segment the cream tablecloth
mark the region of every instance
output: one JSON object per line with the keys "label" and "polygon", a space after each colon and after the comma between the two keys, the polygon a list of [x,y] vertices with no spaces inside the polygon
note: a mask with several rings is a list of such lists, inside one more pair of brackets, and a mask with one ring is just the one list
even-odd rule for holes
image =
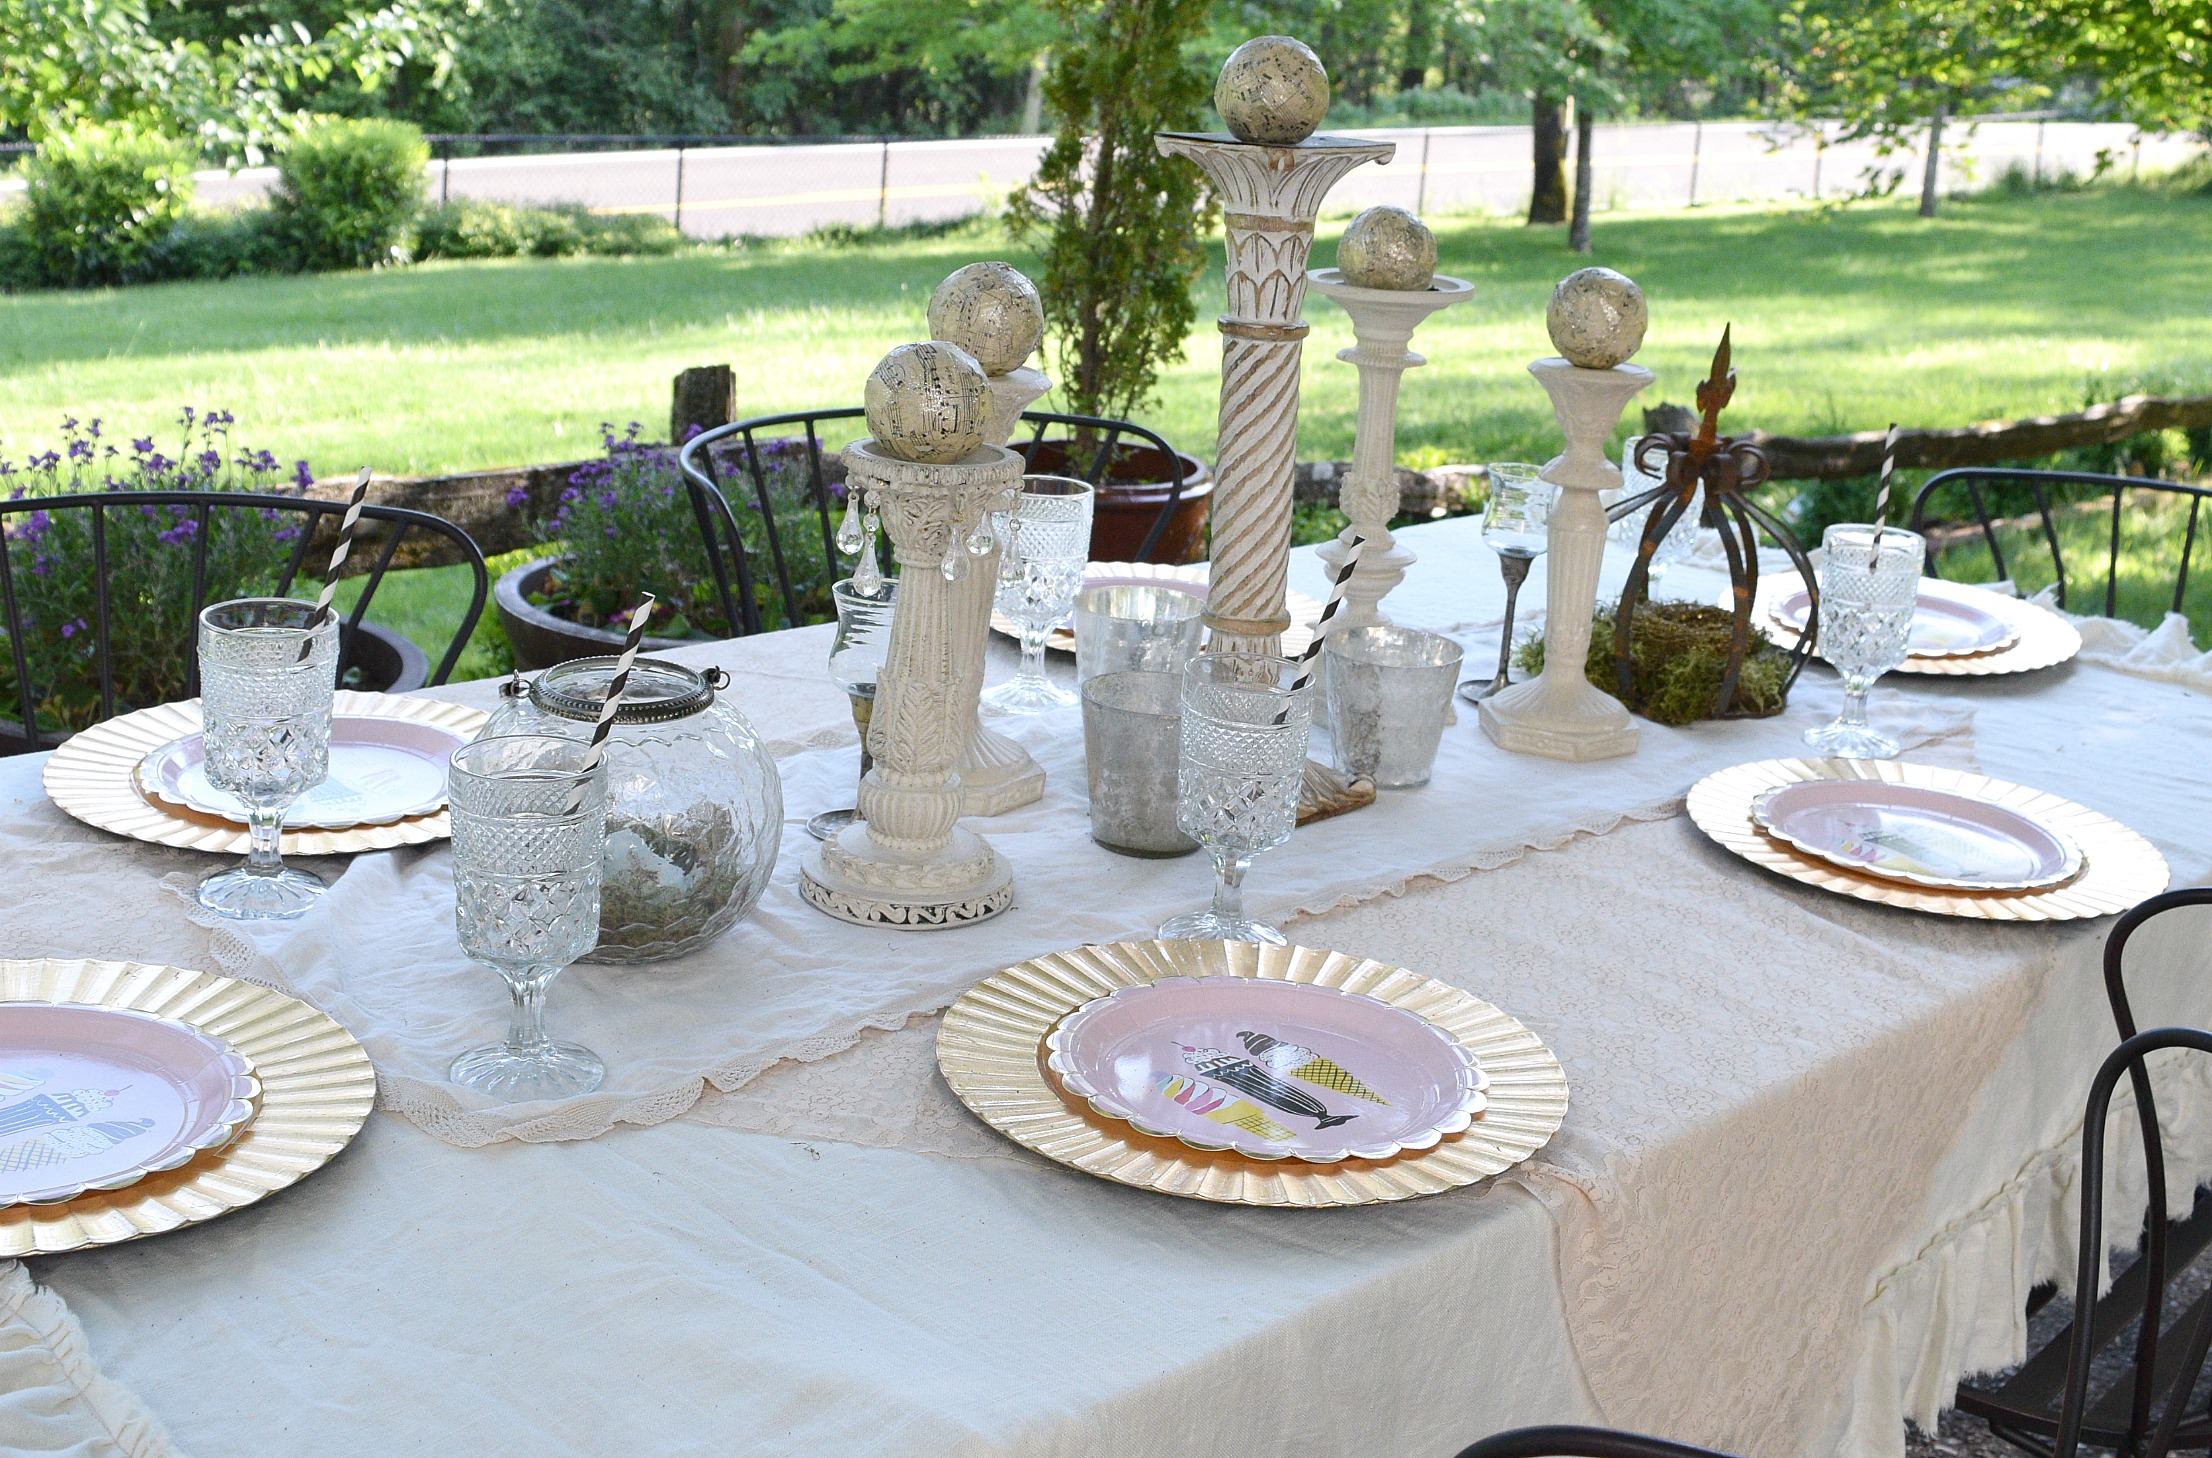
{"label": "cream tablecloth", "polygon": [[[41,1263],[114,1378],[143,1397],[190,1453],[511,1452],[1439,1453],[1511,1421],[1596,1417],[1761,1453],[1893,1453],[1903,1411],[1931,1414],[1958,1368],[2010,1356],[2027,1282],[2063,1271],[2070,1154],[2083,1087],[2109,1035],[2094,972],[2101,928],[1972,927],[1842,902],[1754,875],[1672,820],[1637,822],[1446,885],[1432,882],[1298,922],[1298,939],[1404,961],[1472,987],[1529,1020],[1561,1053],[1577,1095],[1563,1136],[1521,1180],[1395,1209],[1311,1214],[1223,1211],[1109,1189],[998,1146],[946,1104],[927,1067],[928,1022],[709,1096],[684,1119],[577,1143],[452,1148],[384,1116],[337,1166],[280,1199],[195,1232]],[[2078,797],[2150,834],[2187,880],[2204,874],[2212,700],[2179,687],[2082,666],[2027,681],[1940,686],[1973,707],[1973,735],[1929,750]],[[0,823],[31,893],[0,914],[10,951],[204,958],[215,950],[158,881],[197,862],[45,823],[23,767],[0,765]],[[1488,562],[1443,528],[1412,534],[1425,560],[1393,607],[1481,640]],[[2204,922],[2158,934],[2143,949],[2151,1016],[2212,1018]],[[772,736],[805,741],[810,689],[792,672]],[[95,862],[130,923],[87,912],[82,875]],[[2212,1152],[2212,1136],[2181,1130],[2185,1158]]]}

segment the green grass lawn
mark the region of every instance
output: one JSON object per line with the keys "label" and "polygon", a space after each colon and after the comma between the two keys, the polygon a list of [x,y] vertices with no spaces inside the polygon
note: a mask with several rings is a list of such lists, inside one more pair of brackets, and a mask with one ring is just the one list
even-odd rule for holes
{"label": "green grass lawn", "polygon": [[[1033,264],[988,223],[949,236],[828,248],[798,243],[664,258],[435,264],[380,273],[230,281],[0,298],[0,454],[17,458],[52,443],[63,415],[98,415],[133,435],[166,428],[182,403],[234,410],[238,438],[333,474],[363,463],[402,473],[567,458],[595,452],[598,422],[637,419],[664,429],[671,375],[690,364],[733,362],[744,412],[856,403],[863,375],[888,345],[921,336],[928,292],[954,266],[987,255]],[[1729,422],[1796,434],[1964,421],[2078,407],[2088,392],[2212,388],[2212,352],[2203,347],[2202,280],[2212,268],[2212,198],[2126,188],[1954,201],[1931,223],[1900,206],[1733,208],[1601,217],[1594,259],[1636,276],[1652,299],[1652,330],[1641,360],[1660,374],[1648,398],[1687,402],[1724,323],[1732,322],[1741,385]],[[1405,379],[1399,451],[1411,463],[1535,455],[1554,439],[1547,405],[1522,367],[1548,349],[1541,316],[1551,283],[1582,261],[1565,251],[1562,232],[1487,219],[1440,220],[1441,266],[1476,283],[1475,300],[1427,322],[1416,343],[1432,364]],[[1351,340],[1343,313],[1319,298],[1310,301],[1301,456],[1348,456],[1355,412],[1355,373],[1333,356]],[[1210,453],[1217,387],[1218,260],[1202,282],[1199,328],[1145,418],[1187,449]],[[1332,256],[1332,223],[1316,256]]]}

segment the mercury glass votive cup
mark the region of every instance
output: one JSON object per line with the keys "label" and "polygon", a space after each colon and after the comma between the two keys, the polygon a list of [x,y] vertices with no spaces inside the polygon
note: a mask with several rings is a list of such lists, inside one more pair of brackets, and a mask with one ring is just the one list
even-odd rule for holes
{"label": "mercury glass votive cup", "polygon": [[1884,760],[1900,753],[1900,741],[1868,725],[1865,699],[1877,678],[1905,662],[1925,552],[1925,539],[1910,531],[1859,524],[1833,524],[1824,531],[1816,641],[1818,652],[1843,678],[1846,700],[1835,722],[1806,732],[1805,743],[1826,756]]}
{"label": "mercury glass votive cup", "polygon": [[1427,783],[1432,772],[1462,662],[1462,649],[1452,638],[1394,625],[1371,625],[1330,634],[1324,641],[1323,667],[1338,770],[1373,780],[1379,789],[1413,788]]}
{"label": "mercury glass votive cup", "polygon": [[543,1010],[548,989],[561,970],[594,948],[599,935],[601,874],[607,823],[607,773],[603,762],[586,770],[588,743],[566,737],[526,734],[479,739],[452,754],[448,776],[458,934],[464,953],[498,970],[513,995],[512,1019],[505,1040],[461,1054],[449,1070],[455,1082],[508,1102],[571,1096],[598,1088],[606,1072],[600,1057],[579,1045],[553,1041],[545,1032]]}
{"label": "mercury glass votive cup", "polygon": [[248,598],[208,606],[200,613],[197,638],[203,724],[204,766],[208,781],[246,805],[250,847],[245,863],[206,877],[198,886],[197,901],[212,913],[239,920],[282,920],[302,916],[327,889],[316,875],[283,864],[279,848],[285,809],[325,778],[340,638],[335,614],[317,623],[314,604],[282,598]]}
{"label": "mercury glass votive cup", "polygon": [[1226,940],[1285,946],[1287,940],[1277,928],[1244,914],[1242,883],[1255,854],[1286,843],[1294,829],[1305,767],[1313,685],[1299,680],[1302,666],[1284,658],[1258,654],[1210,653],[1195,659],[1184,671],[1179,740],[1178,825],[1211,853],[1217,877],[1211,908],[1173,918],[1158,929],[1160,939]]}
{"label": "mercury glass votive cup", "polygon": [[1078,597],[1073,615],[1078,684],[1097,675],[1136,672],[1178,674],[1199,652],[1203,635],[1203,598],[1181,587],[1127,583],[1086,588]]}
{"label": "mercury glass votive cup", "polygon": [[1180,830],[1177,820],[1182,673],[1136,671],[1095,674],[1081,683],[1092,839],[1106,849],[1131,856],[1161,858],[1186,855],[1199,845]]}

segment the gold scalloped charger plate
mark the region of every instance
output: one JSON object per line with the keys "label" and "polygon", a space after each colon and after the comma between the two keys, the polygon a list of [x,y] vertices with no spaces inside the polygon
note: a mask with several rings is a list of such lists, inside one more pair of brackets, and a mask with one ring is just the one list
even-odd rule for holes
{"label": "gold scalloped charger plate", "polygon": [[[1524,1024],[1472,995],[1409,969],[1320,949],[1202,941],[1136,941],[1083,947],[1025,961],[986,978],[961,996],[945,1014],[937,1039],[939,1068],[952,1092],[978,1117],[1011,1140],[1061,1164],[1126,1186],[1184,1198],[1261,1207],[1322,1208],[1387,1203],[1465,1187],[1520,1165],[1549,1141],[1563,1123],[1570,1094],[1557,1058]],[[1046,1036],[1075,1008],[1124,988],[1166,979],[1227,976],[1302,982],[1362,994],[1418,1015],[1468,1051],[1488,1079],[1486,1110],[1463,1132],[1394,1158],[1315,1165],[1205,1152],[1091,1112],[1074,1095],[1063,1095],[1043,1062]]]}
{"label": "gold scalloped charger plate", "polygon": [[[191,699],[122,715],[77,733],[52,752],[41,778],[47,794],[64,812],[96,828],[142,841],[223,855],[244,855],[250,847],[248,831],[236,822],[149,798],[139,787],[138,766],[150,754],[203,728],[199,702]],[[286,856],[338,855],[429,843],[449,837],[451,824],[444,809],[388,823],[324,829],[304,828],[282,832],[281,849]],[[430,724],[471,740],[489,718],[483,710],[411,696],[338,690],[333,714],[355,717],[386,717]]]}
{"label": "gold scalloped charger plate", "polygon": [[[1136,586],[1159,582],[1194,585],[1203,592],[1210,580],[1210,562],[1177,565],[1123,562],[1092,562],[1086,567],[1084,587],[1129,585]],[[1310,642],[1324,604],[1306,594],[1290,590],[1284,604],[1292,622],[1282,637],[1282,655],[1296,657]],[[1064,625],[1054,628],[1047,639],[1047,650],[1073,654],[1076,646],[1072,626]],[[993,631],[1018,640],[1020,629],[995,608],[990,621]]]}
{"label": "gold scalloped charger plate", "polygon": [[328,1163],[354,1138],[374,1104],[375,1074],[363,1047],[331,1018],[288,994],[214,974],[148,963],[49,959],[0,961],[0,1002],[79,1004],[148,1013],[219,1038],[250,1062],[261,1085],[258,1111],[231,1143],[112,1192],[91,1192],[57,1204],[17,1206],[0,1211],[0,1259],[33,1256],[115,1244],[217,1218],[290,1186]]}
{"label": "gold scalloped charger plate", "polygon": [[[2077,656],[2083,644],[2078,630],[2057,613],[2030,602],[1981,587],[1924,577],[1918,589],[1923,597],[1962,605],[1999,620],[2014,635],[2006,646],[1985,652],[1938,657],[1912,656],[1892,672],[1932,676],[1989,676],[2028,672],[2056,666]],[[1776,612],[1789,594],[1784,589],[1794,580],[1762,577],[1755,620],[1775,643],[1786,650],[1794,647],[1799,637]]]}
{"label": "gold scalloped charger plate", "polygon": [[[2113,819],[2051,793],[1963,771],[1906,762],[1833,759],[1779,759],[1738,765],[1706,776],[1690,790],[1686,808],[1695,825],[1717,843],[1754,864],[1798,882],[1852,898],[1932,914],[1993,921],[2050,922],[2100,917],[2124,911],[2168,887],[2171,869],[2151,842]],[[1754,803],[1770,789],[1805,781],[1855,779],[1938,790],[2001,807],[2035,821],[2069,840],[2082,856],[2081,871],[2065,884],[2040,890],[2014,892],[1933,889],[1843,867],[1800,850],[1764,830],[1754,819]]]}

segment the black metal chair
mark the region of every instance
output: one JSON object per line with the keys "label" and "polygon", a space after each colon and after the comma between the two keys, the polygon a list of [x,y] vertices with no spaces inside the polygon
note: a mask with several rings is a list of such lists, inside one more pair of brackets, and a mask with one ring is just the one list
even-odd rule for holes
{"label": "black metal chair", "polygon": [[[2148,922],[2179,907],[2212,905],[2212,886],[2171,891],[2147,900],[2118,919],[2108,936],[2104,956],[2105,987],[2123,1049],[2108,1059],[2091,1098],[2084,1136],[2082,1266],[2072,1320],[2001,1383],[1985,1388],[1962,1382],[1956,1395],[1958,1409],[1985,1420],[1997,1435],[2033,1454],[2067,1453],[2064,1403],[2073,1402],[2074,1440],[2144,1458],[2158,1458],[2170,1448],[2212,1449],[2212,1416],[2183,1412],[2205,1358],[2204,1342],[2212,1333],[2212,1291],[2170,1321],[2163,1315],[2170,1278],[2212,1248],[2212,1198],[2198,1200],[2196,1212],[2178,1224],[2170,1220],[2166,1170],[2148,1068],[2139,1058],[2121,1057],[2140,1037],[2125,985],[2124,956],[2129,939]],[[2101,1186],[2093,1170],[2101,1166],[2105,1103],[2123,1067],[2134,1089],[2145,1155],[2148,1206],[2142,1252],[2099,1299],[2093,1278],[2102,1271]],[[2093,1406],[2087,1404],[2088,1367],[2100,1358],[2115,1378]],[[2039,1287],[2026,1308],[2031,1318],[2055,1296],[2054,1287]],[[2136,1326],[2131,1355],[2120,1350],[2131,1321]],[[2163,1400],[2166,1414],[2154,1433],[2151,1413]]]}
{"label": "black metal chair", "polygon": [[[2078,613],[2087,610],[2068,602],[2069,575],[2054,512],[2060,494],[2088,501],[2109,493],[2111,500],[2106,546],[2106,568],[2103,616],[2116,615],[2124,504],[2129,491],[2155,491],[2188,500],[2188,515],[2170,610],[2182,611],[2201,507],[2212,494],[2212,487],[2149,478],[1990,467],[1971,467],[1943,471],[1927,480],[1915,497],[1909,526],[1924,533],[1931,500],[1937,493],[1955,487],[1965,490],[1982,542],[1990,554],[1998,579],[2012,580],[1985,487],[2027,487],[2033,503],[2036,521],[2051,557],[2056,605]],[[1930,576],[1941,576],[1937,555],[1932,553],[1926,567]]]}
{"label": "black metal chair", "polygon": [[[291,596],[312,547],[330,550],[347,502],[238,492],[136,490],[0,499],[0,630],[5,630],[25,736],[16,749],[48,747],[62,736],[35,730],[36,697],[26,647],[28,632],[58,631],[62,625],[26,624],[18,585],[21,571],[36,569],[21,535],[23,520],[39,513],[87,512],[90,516],[92,616],[88,624],[99,684],[99,719],[105,719],[132,705],[118,705],[114,681],[112,580],[109,548],[110,514],[144,508],[166,510],[170,521],[191,526],[189,547],[179,540],[170,550],[190,556],[190,622],[208,604],[208,548],[219,513],[250,511],[288,513],[303,518],[273,591]],[[447,538],[474,572],[473,597],[427,682],[444,684],[469,641],[489,593],[489,578],[482,552],[462,528],[435,515],[396,506],[365,504],[351,561],[369,560],[364,588],[341,624],[340,678],[359,663],[367,644],[361,625],[408,535],[419,530]],[[186,658],[186,694],[198,693],[196,635],[175,647]],[[319,557],[305,592],[318,591]]]}
{"label": "black metal chair", "polygon": [[[826,562],[837,562],[835,513],[840,507],[824,460],[823,425],[865,418],[862,407],[841,407],[754,417],[698,433],[682,446],[678,460],[690,491],[724,616],[742,636],[761,631],[762,622],[753,587],[752,555],[722,486],[726,468],[741,469],[747,477],[788,623],[800,622],[800,605],[774,509],[769,457],[777,440],[804,439],[805,494],[816,515]],[[1154,448],[1170,463],[1169,495],[1139,549],[1138,560],[1148,560],[1179,505],[1186,482],[1181,457],[1160,434],[1131,422],[1101,417],[1026,411],[1019,419],[1034,426],[1029,440],[1010,446],[1034,467],[1047,428],[1058,424],[1095,437],[1084,470],[1075,473],[1095,488],[1124,449]]]}
{"label": "black metal chair", "polygon": [[1456,1458],[1728,1458],[1714,1450],[1653,1437],[1607,1429],[1569,1425],[1548,1425],[1523,1428],[1492,1435],[1463,1449]]}

